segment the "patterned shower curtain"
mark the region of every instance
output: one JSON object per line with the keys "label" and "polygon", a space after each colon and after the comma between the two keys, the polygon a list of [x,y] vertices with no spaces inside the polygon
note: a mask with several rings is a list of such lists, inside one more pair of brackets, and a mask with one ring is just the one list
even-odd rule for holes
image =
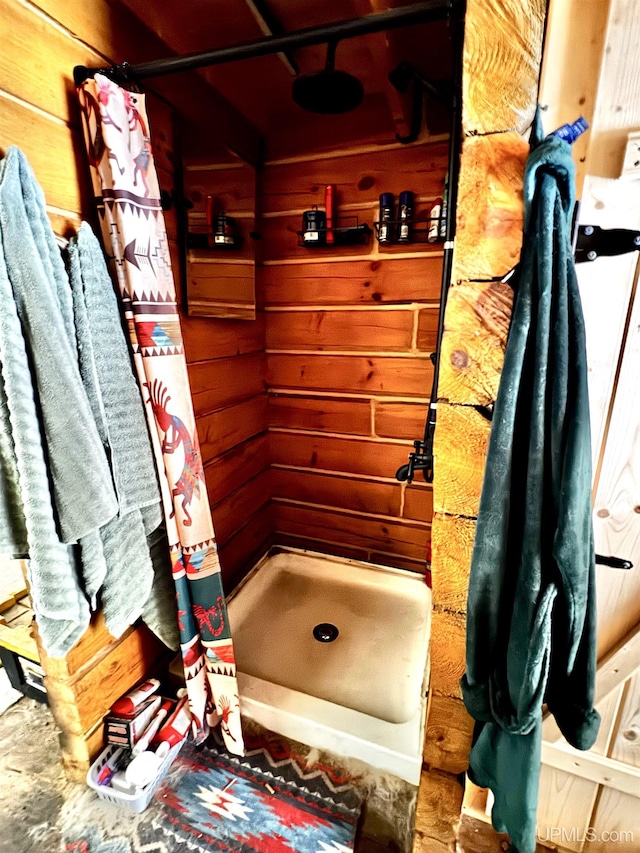
{"label": "patterned shower curtain", "polygon": [[204,740],[210,727],[219,724],[228,751],[243,755],[235,660],[221,580],[220,569],[195,422],[158,181],[152,152],[144,95],[124,90],[103,75],[96,74],[94,79],[85,81],[78,91],[86,143],[105,247],[113,260],[140,386],[143,392],[160,481],[175,585],[183,661],[196,739]]}

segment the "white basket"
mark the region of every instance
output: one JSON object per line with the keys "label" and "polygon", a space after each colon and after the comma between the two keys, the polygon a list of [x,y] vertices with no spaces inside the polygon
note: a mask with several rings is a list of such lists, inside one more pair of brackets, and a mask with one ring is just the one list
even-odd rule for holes
{"label": "white basket", "polygon": [[121,747],[110,745],[103,751],[90,767],[86,779],[87,783],[95,792],[100,799],[117,804],[137,813],[143,812],[148,806],[157,787],[168,771],[173,761],[181,749],[186,739],[185,738],[172,748],[163,761],[154,779],[145,786],[140,788],[136,788],[132,793],[121,792],[107,785],[98,785],[98,778],[105,765],[114,770],[118,760],[123,751]]}

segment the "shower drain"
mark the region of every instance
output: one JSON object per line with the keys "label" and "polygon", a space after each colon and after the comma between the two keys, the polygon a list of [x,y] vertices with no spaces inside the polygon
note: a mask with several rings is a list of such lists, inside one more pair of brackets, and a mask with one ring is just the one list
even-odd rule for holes
{"label": "shower drain", "polygon": [[339,631],[337,627],[330,623],[320,623],[314,627],[313,632],[314,638],[320,642],[325,643],[333,642],[338,637]]}

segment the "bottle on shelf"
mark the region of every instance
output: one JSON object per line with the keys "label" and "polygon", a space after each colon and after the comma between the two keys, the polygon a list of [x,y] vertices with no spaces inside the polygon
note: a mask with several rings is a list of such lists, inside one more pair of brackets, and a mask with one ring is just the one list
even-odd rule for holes
{"label": "bottle on shelf", "polygon": [[325,188],[325,203],[326,229],[326,243],[330,244],[334,243],[334,235],[333,228],[335,227],[334,218],[334,189],[333,185],[327,185]]}
{"label": "bottle on shelf", "polygon": [[215,245],[219,245],[234,246],[236,242],[235,229],[235,222],[233,218],[227,215],[225,211],[221,210],[215,221],[213,241]]}
{"label": "bottle on shelf", "polygon": [[443,199],[439,197],[435,199],[430,211],[427,235],[427,241],[431,243],[436,242],[439,238],[440,222]]}
{"label": "bottle on shelf", "polygon": [[381,244],[391,243],[393,239],[392,228],[390,222],[393,218],[393,211],[394,201],[392,193],[381,193],[379,200],[379,211],[378,242]]}
{"label": "bottle on shelf", "polygon": [[371,229],[366,223],[359,223],[356,215],[339,218],[337,211],[337,201],[336,186],[327,184],[324,189],[324,195],[325,209],[318,209],[316,205],[311,209],[303,212],[301,230],[297,231],[299,245],[309,249],[364,245],[368,243]]}
{"label": "bottle on shelf", "polygon": [[399,225],[397,243],[407,243],[411,242],[411,221],[413,217],[413,193],[409,191],[403,191],[399,197]]}
{"label": "bottle on shelf", "polygon": [[302,240],[304,244],[311,245],[315,245],[324,244],[326,233],[326,217],[325,212],[316,208],[303,212],[302,231]]}
{"label": "bottle on shelf", "polygon": [[444,241],[446,238],[447,205],[448,195],[448,175],[446,176],[445,182],[438,230],[438,236],[440,240]]}

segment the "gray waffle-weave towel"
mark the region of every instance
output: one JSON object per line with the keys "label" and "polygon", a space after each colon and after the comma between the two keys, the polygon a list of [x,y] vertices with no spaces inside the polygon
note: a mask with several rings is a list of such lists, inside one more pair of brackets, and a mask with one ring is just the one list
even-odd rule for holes
{"label": "gray waffle-weave towel", "polygon": [[79,583],[75,550],[66,545],[107,523],[118,511],[110,469],[80,377],[75,347],[69,333],[73,331],[70,288],[56,242],[46,214],[44,196],[22,151],[12,146],[0,164],[0,359],[3,392],[0,396],[1,425],[5,430],[1,449],[2,478],[9,487],[2,490],[2,501],[0,541],[16,554],[28,545],[30,587],[40,635],[49,654],[62,657],[86,630],[90,615],[88,602]]}
{"label": "gray waffle-weave towel", "polygon": [[119,515],[95,534],[81,541],[83,552],[83,575],[86,589],[94,605],[99,592],[108,630],[117,637],[142,614],[150,628],[170,647],[177,648],[178,636],[174,597],[162,593],[165,572],[171,584],[171,567],[154,563],[147,535],[159,527],[162,518],[158,480],[140,389],[133,373],[128,346],[121,323],[118,303],[99,242],[86,222],[69,244],[69,264],[80,369],[99,432],[111,463],[119,504]]}

